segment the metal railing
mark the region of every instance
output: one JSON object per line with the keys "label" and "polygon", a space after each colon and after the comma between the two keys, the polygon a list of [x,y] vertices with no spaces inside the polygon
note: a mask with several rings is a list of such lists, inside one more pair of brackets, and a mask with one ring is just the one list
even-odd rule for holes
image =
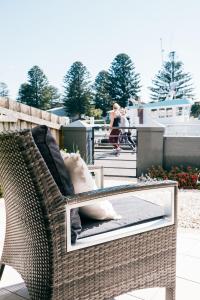
{"label": "metal railing", "polygon": [[[137,171],[137,132],[136,127],[113,127],[112,129],[119,129],[119,134],[111,135],[111,130],[108,126],[103,125],[93,126],[93,164],[105,167],[104,168],[104,176],[117,177],[122,177],[135,178]],[[114,140],[117,141],[118,147],[113,142]]]}

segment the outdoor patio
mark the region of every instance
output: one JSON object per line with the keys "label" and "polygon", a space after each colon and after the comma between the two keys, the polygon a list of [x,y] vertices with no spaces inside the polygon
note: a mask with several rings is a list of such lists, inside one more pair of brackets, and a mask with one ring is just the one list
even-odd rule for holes
{"label": "outdoor patio", "polygon": [[[193,300],[199,300],[200,294],[200,229],[184,228],[179,227],[178,231],[177,244],[177,300],[185,300],[190,298]],[[6,267],[2,280],[0,283],[0,300],[10,300],[29,299],[28,293],[26,287],[24,286],[22,278],[17,273],[17,272],[9,267]],[[136,299],[151,300],[165,300],[165,289],[157,288],[155,289],[148,289],[136,291],[122,295],[114,299],[118,300],[132,300]],[[3,244],[4,222],[5,218],[4,205],[3,201],[0,201],[0,255],[1,253]],[[105,185],[107,186],[115,184],[119,184],[119,180],[115,182],[111,181],[106,181]],[[196,200],[200,192],[196,190],[195,194]],[[179,202],[182,196],[184,192],[180,192]]]}

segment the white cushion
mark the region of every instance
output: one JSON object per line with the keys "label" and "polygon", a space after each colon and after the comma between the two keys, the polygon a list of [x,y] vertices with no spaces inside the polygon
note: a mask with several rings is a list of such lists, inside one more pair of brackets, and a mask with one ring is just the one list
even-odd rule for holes
{"label": "white cushion", "polygon": [[[66,153],[63,151],[60,152],[64,160],[65,165],[70,175],[72,183],[73,184],[75,193],[80,193],[89,191],[97,189],[96,185],[88,168],[86,164],[82,158],[81,158],[79,153]],[[93,219],[100,220],[119,219],[122,217],[117,214],[113,208],[112,204],[108,200],[103,200],[98,203],[84,206],[79,209],[82,214]]]}

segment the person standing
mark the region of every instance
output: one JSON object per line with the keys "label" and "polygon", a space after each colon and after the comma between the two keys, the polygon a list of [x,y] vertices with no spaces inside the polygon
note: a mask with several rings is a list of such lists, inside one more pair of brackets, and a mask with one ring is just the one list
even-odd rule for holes
{"label": "person standing", "polygon": [[[134,154],[136,151],[136,143],[132,138],[132,132],[131,134],[132,130],[129,128],[127,134],[127,141],[130,147],[132,148]],[[128,123],[129,121],[129,125],[130,127],[130,117],[127,117]]]}
{"label": "person standing", "polygon": [[121,142],[126,144],[127,142],[127,136],[129,124],[126,114],[126,110],[125,108],[121,108],[121,119],[120,126],[122,127],[121,130],[121,134],[122,132],[120,140]]}
{"label": "person standing", "polygon": [[[121,124],[120,126],[122,127],[121,130],[122,133],[120,141],[130,146],[134,153],[136,150],[136,145],[134,141],[133,141],[131,136],[131,132],[129,120],[130,120],[128,116],[127,118],[127,114],[126,109],[122,108],[121,111]],[[124,127],[126,128],[123,128]]]}
{"label": "person standing", "polygon": [[119,128],[121,120],[120,105],[119,107],[118,103],[114,103],[113,105],[113,109],[110,113],[110,127],[111,131],[109,137],[109,141],[112,145],[113,143],[113,149],[114,153],[118,155],[121,149],[120,148],[119,140],[120,128]]}

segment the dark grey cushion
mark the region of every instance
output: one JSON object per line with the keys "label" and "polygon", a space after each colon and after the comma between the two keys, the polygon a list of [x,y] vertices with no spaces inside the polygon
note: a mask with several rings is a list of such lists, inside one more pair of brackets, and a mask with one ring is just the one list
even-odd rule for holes
{"label": "dark grey cushion", "polygon": [[[74,189],[68,172],[66,168],[60,152],[59,148],[48,127],[44,125],[36,127],[32,129],[32,134],[35,142],[43,158],[46,163],[48,168],[52,175],[62,195],[66,196],[74,194]],[[81,230],[81,222],[79,214],[77,209],[71,209],[71,231],[72,243],[75,243],[78,234]]]}
{"label": "dark grey cushion", "polygon": [[[81,215],[82,223],[82,231],[78,237],[78,239],[95,235],[107,232],[126,227],[158,219],[164,217],[164,209],[160,206],[139,198],[128,195],[126,199],[121,199],[113,200],[112,203],[115,210],[118,214],[122,216],[122,218],[118,220],[100,221],[96,221],[89,219],[83,218]],[[120,194],[119,197],[120,199]]]}

